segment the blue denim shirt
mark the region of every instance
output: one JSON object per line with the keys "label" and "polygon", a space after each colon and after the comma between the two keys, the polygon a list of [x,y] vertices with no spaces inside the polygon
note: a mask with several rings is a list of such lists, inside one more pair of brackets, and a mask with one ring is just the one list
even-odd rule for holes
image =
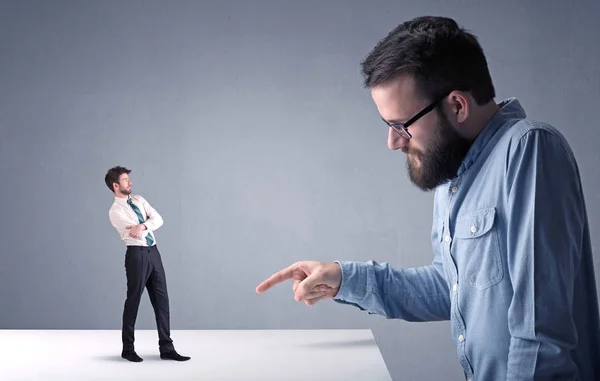
{"label": "blue denim shirt", "polygon": [[501,108],[475,140],[454,179],[438,187],[435,192],[432,233],[433,260],[430,266],[397,270],[387,263],[338,261],[342,270],[342,284],[334,301],[355,306],[370,313],[411,321],[429,321],[450,320],[458,358],[467,380],[600,380],[600,323],[588,219],[578,167],[568,143],[556,129],[545,123],[528,120],[518,100],[512,98],[499,104]]}

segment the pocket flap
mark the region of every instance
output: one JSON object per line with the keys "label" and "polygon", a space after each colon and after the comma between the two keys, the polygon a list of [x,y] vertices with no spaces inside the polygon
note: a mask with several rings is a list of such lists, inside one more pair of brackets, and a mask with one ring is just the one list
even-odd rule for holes
{"label": "pocket flap", "polygon": [[461,216],[457,219],[455,231],[455,237],[465,239],[472,238],[476,238],[488,232],[492,227],[494,223],[496,212],[495,208],[488,208],[479,210],[471,214]]}

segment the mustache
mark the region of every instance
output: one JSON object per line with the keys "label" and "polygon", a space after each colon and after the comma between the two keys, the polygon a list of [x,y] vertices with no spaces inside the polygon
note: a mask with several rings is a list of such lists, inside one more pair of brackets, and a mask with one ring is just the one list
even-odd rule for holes
{"label": "mustache", "polygon": [[405,147],[400,150],[405,154],[411,154],[415,156],[421,156],[422,154],[421,152],[417,150],[412,148]]}

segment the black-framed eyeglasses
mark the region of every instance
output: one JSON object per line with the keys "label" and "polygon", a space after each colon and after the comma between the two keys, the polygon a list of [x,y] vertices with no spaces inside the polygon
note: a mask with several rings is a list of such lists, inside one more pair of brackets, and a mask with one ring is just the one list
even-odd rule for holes
{"label": "black-framed eyeglasses", "polygon": [[433,110],[437,106],[439,102],[443,100],[448,94],[443,95],[445,96],[440,97],[424,108],[412,117],[405,123],[391,123],[382,118],[383,122],[387,124],[391,128],[402,137],[406,139],[411,139],[412,136],[408,130],[408,127],[427,114]]}

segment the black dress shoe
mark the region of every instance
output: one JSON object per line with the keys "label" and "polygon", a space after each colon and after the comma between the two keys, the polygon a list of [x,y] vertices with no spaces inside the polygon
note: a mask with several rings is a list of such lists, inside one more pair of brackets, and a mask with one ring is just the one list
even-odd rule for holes
{"label": "black dress shoe", "polygon": [[142,358],[138,356],[136,352],[132,350],[133,351],[123,351],[121,355],[121,357],[129,361],[134,362],[142,362],[143,360]]}
{"label": "black dress shoe", "polygon": [[183,356],[179,354],[174,350],[171,351],[163,353],[160,354],[160,358],[164,360],[165,360],[186,361],[191,359],[187,356]]}

